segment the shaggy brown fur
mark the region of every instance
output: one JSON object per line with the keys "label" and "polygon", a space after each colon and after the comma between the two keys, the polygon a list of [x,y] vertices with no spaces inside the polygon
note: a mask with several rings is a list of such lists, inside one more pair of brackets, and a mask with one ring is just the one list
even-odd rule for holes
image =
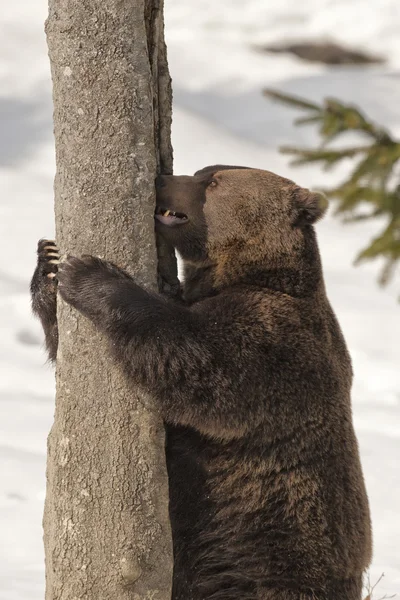
{"label": "shaggy brown fur", "polygon": [[[59,289],[62,297],[108,334],[118,360],[134,384],[142,384],[157,398],[168,428],[167,453],[175,559],[173,600],[361,600],[362,576],[371,559],[371,536],[368,504],[351,417],[350,396],[352,373],[349,355],[339,326],[326,296],[313,222],[322,216],[326,206],[322,197],[267,171],[219,166],[205,168],[191,177],[166,176],[158,179],[156,226],[181,254],[185,267],[182,306],[150,293],[136,285],[130,276],[115,266],[93,257],[71,258],[59,268]],[[166,209],[182,213],[178,220],[165,215]]]}

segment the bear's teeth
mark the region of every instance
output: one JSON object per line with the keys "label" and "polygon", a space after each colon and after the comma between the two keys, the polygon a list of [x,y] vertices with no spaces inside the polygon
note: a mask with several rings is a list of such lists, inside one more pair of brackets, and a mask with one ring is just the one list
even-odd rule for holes
{"label": "bear's teeth", "polygon": [[169,215],[171,211],[170,210],[166,210],[168,211],[165,211],[164,216],[169,216]]}

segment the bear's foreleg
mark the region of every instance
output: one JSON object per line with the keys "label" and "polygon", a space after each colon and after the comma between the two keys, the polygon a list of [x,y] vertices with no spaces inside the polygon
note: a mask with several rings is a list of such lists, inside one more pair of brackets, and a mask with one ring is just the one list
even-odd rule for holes
{"label": "bear's foreleg", "polygon": [[[219,330],[214,321],[142,288],[124,271],[112,264],[90,256],[79,258],[71,257],[59,267],[59,290],[62,297],[89,319],[109,337],[114,354],[131,380],[146,387],[159,399],[164,419],[171,423],[189,425],[203,432],[227,438],[239,436],[246,430],[256,425],[257,415],[253,414],[245,397],[254,383],[250,368],[248,373],[239,373],[234,357],[234,352],[230,353],[229,341],[223,340],[223,331]],[[243,394],[238,394],[236,386],[231,383],[240,378]]]}

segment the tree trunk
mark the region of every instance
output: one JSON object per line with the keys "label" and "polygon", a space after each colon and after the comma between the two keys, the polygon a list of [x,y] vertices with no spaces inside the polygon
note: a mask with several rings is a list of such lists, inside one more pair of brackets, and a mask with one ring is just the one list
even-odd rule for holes
{"label": "tree trunk", "polygon": [[[163,0],[50,0],[46,28],[52,72],[57,169],[55,183],[56,237],[62,254],[94,254],[112,261],[131,272],[139,283],[154,289],[157,284],[157,259],[154,240],[155,177],[159,167],[170,173],[172,169],[172,155],[170,142],[171,90],[163,34]],[[46,560],[46,600],[169,600],[171,596],[172,550],[168,512],[168,489],[164,450],[164,427],[151,399],[141,390],[128,386],[119,369],[112,364],[106,341],[81,315],[58,301],[59,344],[57,362],[57,387],[55,420],[48,442],[47,491],[44,518],[44,536]],[[176,266],[171,258],[171,250],[159,243],[160,263],[164,271],[163,286],[167,291],[177,290]]]}

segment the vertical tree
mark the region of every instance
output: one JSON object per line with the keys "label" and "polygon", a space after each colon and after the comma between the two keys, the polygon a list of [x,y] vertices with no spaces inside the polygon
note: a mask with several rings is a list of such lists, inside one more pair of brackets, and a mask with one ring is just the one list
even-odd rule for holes
{"label": "vertical tree", "polygon": [[[55,182],[56,237],[61,252],[75,254],[89,253],[109,259],[133,273],[140,284],[155,288],[157,280],[157,259],[154,241],[153,217],[155,204],[154,180],[158,170],[172,171],[172,155],[170,142],[171,92],[163,33],[163,5],[157,0],[50,0],[46,30],[52,71],[57,172]],[[121,373],[111,362],[105,340],[86,320],[62,302],[58,302],[59,345],[57,363],[57,387],[55,420],[49,438],[44,533],[46,561],[46,600],[114,600],[169,599],[171,594],[172,554],[168,513],[168,494],[164,452],[164,431],[161,419],[144,391],[128,387]],[[164,275],[160,281],[170,291],[176,290],[176,272],[170,249],[159,242],[159,256]]]}

